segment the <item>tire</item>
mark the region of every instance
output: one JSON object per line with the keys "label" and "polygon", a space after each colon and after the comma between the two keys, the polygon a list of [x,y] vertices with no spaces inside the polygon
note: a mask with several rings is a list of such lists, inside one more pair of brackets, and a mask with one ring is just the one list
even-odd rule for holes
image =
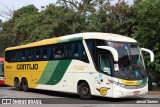
{"label": "tire", "polygon": [[85,99],[91,99],[91,93],[89,85],[85,82],[83,82],[79,85],[78,89],[79,93],[78,91],[80,98]]}
{"label": "tire", "polygon": [[22,90],[22,86],[19,80],[19,79],[16,78],[14,81],[14,85],[17,91],[21,91]]}
{"label": "tire", "polygon": [[28,86],[28,82],[27,79],[23,79],[22,82],[22,89],[24,92],[28,92],[29,90]]}

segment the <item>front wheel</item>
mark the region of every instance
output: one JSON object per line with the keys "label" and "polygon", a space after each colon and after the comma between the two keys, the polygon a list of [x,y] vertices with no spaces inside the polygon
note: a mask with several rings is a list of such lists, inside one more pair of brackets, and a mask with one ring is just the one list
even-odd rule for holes
{"label": "front wheel", "polygon": [[77,90],[79,90],[79,94],[80,98],[85,99],[90,99],[91,98],[91,94],[89,85],[85,82],[83,82],[79,85],[79,89]]}

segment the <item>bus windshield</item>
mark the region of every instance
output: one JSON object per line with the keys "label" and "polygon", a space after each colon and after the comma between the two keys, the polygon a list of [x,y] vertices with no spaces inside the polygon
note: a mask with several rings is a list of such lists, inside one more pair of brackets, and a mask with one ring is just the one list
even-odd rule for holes
{"label": "bus windshield", "polygon": [[3,73],[4,70],[3,63],[0,62],[0,76],[4,76],[4,71]]}
{"label": "bus windshield", "polygon": [[[90,40],[86,40],[88,47],[92,56],[93,60],[94,63],[96,68],[101,72],[101,71],[105,73],[107,71],[109,73],[106,73],[114,77],[122,79],[133,80],[140,80],[146,78],[145,68],[144,67],[144,63],[142,59],[142,57],[139,50],[138,45],[137,43],[119,42],[108,41],[102,40],[98,40],[92,39]],[[110,61],[108,63],[108,59],[108,58],[112,56],[107,50],[102,49],[98,49],[97,46],[109,46],[117,50],[118,54],[118,62],[116,62],[118,65],[119,69],[115,71],[112,67],[115,65],[113,65],[114,63],[113,58],[111,58],[109,59]],[[107,58],[106,60],[104,59]],[[107,55],[104,55],[105,54]]]}
{"label": "bus windshield", "polygon": [[145,78],[146,76],[145,70],[142,58],[137,45],[136,43],[132,43],[120,42],[108,42],[108,45],[112,47],[117,50],[118,54],[118,60],[119,70],[114,72],[114,76],[118,78],[126,79],[131,80],[137,80]]}

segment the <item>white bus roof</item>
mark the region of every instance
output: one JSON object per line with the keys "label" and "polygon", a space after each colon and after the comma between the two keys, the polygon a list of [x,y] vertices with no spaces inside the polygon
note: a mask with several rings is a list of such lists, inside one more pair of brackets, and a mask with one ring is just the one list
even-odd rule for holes
{"label": "white bus roof", "polygon": [[60,43],[68,41],[72,41],[77,40],[81,38],[82,39],[99,39],[111,41],[127,42],[132,42],[136,43],[138,42],[134,39],[129,37],[116,34],[108,33],[92,32],[87,32],[85,33],[80,33],[68,35],[54,38],[41,40],[41,41],[34,42],[24,45],[12,47],[7,48],[6,50],[11,50],[25,48],[34,47],[44,45],[46,45]]}
{"label": "white bus roof", "polygon": [[93,32],[88,32],[84,33],[81,33],[70,35],[60,37],[63,39],[69,39],[77,37],[82,37],[84,39],[101,39],[111,41],[127,42],[133,42],[137,43],[138,42],[134,39],[126,36],[124,36],[117,34],[107,33]]}

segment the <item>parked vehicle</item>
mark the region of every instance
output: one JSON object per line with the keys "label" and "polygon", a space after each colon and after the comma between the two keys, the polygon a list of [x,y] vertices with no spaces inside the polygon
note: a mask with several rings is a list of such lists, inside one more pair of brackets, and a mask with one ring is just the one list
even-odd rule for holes
{"label": "parked vehicle", "polygon": [[5,85],[4,78],[4,58],[0,58],[0,86],[3,85]]}

